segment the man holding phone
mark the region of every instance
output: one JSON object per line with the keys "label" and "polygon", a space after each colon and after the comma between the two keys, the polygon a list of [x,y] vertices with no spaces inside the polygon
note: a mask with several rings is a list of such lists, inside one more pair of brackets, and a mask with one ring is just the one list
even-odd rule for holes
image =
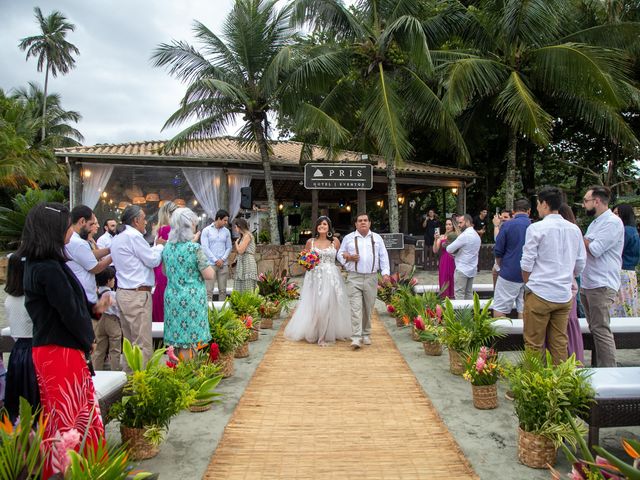
{"label": "man holding phone", "polygon": [[229,213],[225,210],[221,209],[216,212],[214,222],[210,225],[203,229],[200,239],[203,251],[207,257],[215,273],[214,279],[206,281],[208,297],[213,301],[213,294],[216,282],[218,287],[218,301],[224,301],[226,297],[226,289],[228,277],[228,258],[232,250],[231,233],[227,227],[229,218]]}

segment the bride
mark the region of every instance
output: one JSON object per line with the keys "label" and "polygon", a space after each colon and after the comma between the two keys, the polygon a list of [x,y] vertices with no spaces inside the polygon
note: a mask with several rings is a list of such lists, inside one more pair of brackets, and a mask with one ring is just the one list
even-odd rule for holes
{"label": "bride", "polygon": [[317,219],[314,229],[314,236],[306,242],[306,249],[315,249],[320,257],[320,262],[305,274],[300,300],[295,312],[285,330],[284,334],[287,339],[296,341],[304,339],[308,342],[317,343],[322,346],[332,343],[337,339],[348,339],[351,335],[351,313],[350,304],[346,295],[345,285],[339,269],[335,263],[337,252],[340,246],[340,242],[334,238],[331,221],[327,216],[322,216]]}

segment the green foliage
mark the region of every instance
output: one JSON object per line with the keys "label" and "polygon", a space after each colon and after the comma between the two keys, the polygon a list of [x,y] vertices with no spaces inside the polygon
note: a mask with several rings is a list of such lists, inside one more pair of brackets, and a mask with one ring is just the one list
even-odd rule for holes
{"label": "green foliage", "polygon": [[174,368],[174,372],[194,394],[192,404],[196,404],[202,406],[213,403],[221,394],[214,391],[222,378],[221,372],[221,366],[210,361],[208,354],[203,347],[194,354],[188,358],[181,358]]}
{"label": "green foliage", "polygon": [[287,278],[285,274],[280,275],[274,272],[268,271],[259,274],[257,284],[259,294],[266,299],[271,300],[276,300],[284,298],[287,284]]}
{"label": "green foliage", "polygon": [[31,209],[39,203],[44,202],[64,202],[64,195],[61,190],[38,190],[28,188],[25,193],[16,195],[12,200],[13,208],[0,207],[0,240],[9,242],[9,246],[16,246],[21,237],[27,215]]}
{"label": "green foliage", "polygon": [[230,308],[223,306],[221,310],[209,309],[209,324],[212,337],[211,342],[217,344],[221,354],[232,352],[246,341],[250,333],[242,321],[238,319],[234,311]]}
{"label": "green foliage", "polygon": [[465,370],[463,374],[463,378],[475,386],[481,386],[496,384],[502,373],[502,370],[497,352],[493,349],[485,347],[481,347],[478,349],[474,349],[468,352],[463,355]]}
{"label": "green foliage", "polygon": [[231,295],[227,297],[226,301],[228,305],[238,317],[243,316],[247,316],[256,317],[258,314],[258,310],[263,301],[260,295],[251,291],[244,291],[242,292],[234,290]]}
{"label": "green foliage", "polygon": [[123,339],[123,352],[132,373],[128,375],[128,379],[124,389],[124,396],[120,401],[113,405],[110,411],[110,416],[117,419],[124,426],[135,428],[153,428],[152,432],[158,433],[153,436],[153,440],[158,444],[163,440],[163,433],[168,428],[170,420],[193,401],[194,393],[185,387],[183,380],[174,373],[173,369],[159,363],[166,350],[165,348],[156,350],[144,368],[142,350],[137,346],[132,346],[128,339]]}
{"label": "green foliage", "polygon": [[151,477],[152,473],[140,471],[131,472],[127,456],[126,446],[107,446],[100,442],[95,449],[89,449],[84,456],[73,450],[67,451],[70,458],[70,463],[63,477],[67,480],[81,479],[86,480],[123,480],[127,479],[136,480],[141,480]]}
{"label": "green foliage", "polygon": [[496,331],[494,323],[497,319],[493,317],[490,311],[491,301],[487,302],[484,308],[480,308],[480,302],[477,293],[474,293],[474,305],[472,309],[468,308],[455,310],[450,300],[446,298],[443,316],[444,330],[441,337],[441,341],[451,350],[459,352],[471,351],[479,348],[483,346],[490,346],[494,339],[499,338],[503,335]]}
{"label": "green foliage", "polygon": [[[545,359],[537,352],[526,350],[522,356],[522,360],[519,364],[506,366],[505,370],[514,399],[515,410],[521,430],[549,437],[557,447],[565,440],[575,446],[578,438],[567,416],[575,417],[587,414],[590,405],[594,400],[594,393],[588,379],[590,371],[581,367],[574,354],[564,362],[554,366],[548,351]],[[584,434],[584,428],[579,426],[580,435]]]}
{"label": "green foliage", "polygon": [[24,398],[20,398],[19,413],[19,423],[14,429],[6,413],[3,417],[0,427],[0,478],[4,479],[33,478],[38,478],[44,466],[44,460],[40,452],[40,447],[44,437],[44,427],[42,421],[38,422],[36,415],[32,410],[31,406]]}
{"label": "green foliage", "polygon": [[409,287],[409,291],[418,281],[414,279],[415,271],[415,265],[408,274],[402,274],[396,272],[388,276],[388,280],[385,280],[382,275],[378,275],[378,286],[377,295],[379,299],[388,304],[395,293],[402,287]]}

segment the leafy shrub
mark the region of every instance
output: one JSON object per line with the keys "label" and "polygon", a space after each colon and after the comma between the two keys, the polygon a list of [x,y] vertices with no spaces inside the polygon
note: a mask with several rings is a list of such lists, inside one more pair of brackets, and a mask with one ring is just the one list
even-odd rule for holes
{"label": "leafy shrub", "polygon": [[236,315],[231,308],[224,307],[219,310],[214,309],[209,311],[209,322],[212,338],[211,342],[217,344],[221,354],[232,352],[246,341],[250,333],[242,321],[238,319]]}

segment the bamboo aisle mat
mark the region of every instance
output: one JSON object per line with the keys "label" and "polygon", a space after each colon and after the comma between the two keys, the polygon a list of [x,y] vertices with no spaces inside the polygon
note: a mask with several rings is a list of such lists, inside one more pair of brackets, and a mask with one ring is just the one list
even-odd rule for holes
{"label": "bamboo aisle mat", "polygon": [[417,381],[374,311],[372,345],[353,352],[346,341],[324,348],[304,342],[290,342],[283,338],[283,327],[268,350],[239,403],[210,462],[204,479],[268,479],[272,478],[305,479],[474,479],[478,478]]}

